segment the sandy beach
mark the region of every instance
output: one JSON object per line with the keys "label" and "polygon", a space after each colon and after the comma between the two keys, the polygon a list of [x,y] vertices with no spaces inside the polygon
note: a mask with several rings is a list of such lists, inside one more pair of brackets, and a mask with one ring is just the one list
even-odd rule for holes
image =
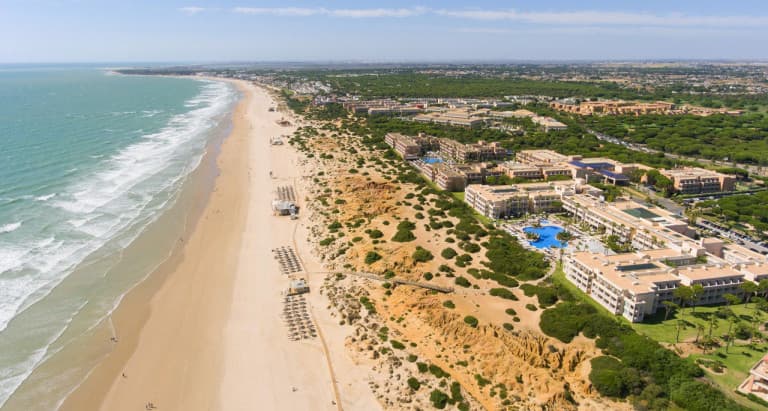
{"label": "sandy beach", "polygon": [[[284,295],[291,279],[281,272],[272,252],[276,247],[293,246],[306,272],[319,272],[323,269],[312,257],[305,236],[303,216],[298,220],[273,216],[270,207],[276,187],[294,185],[300,177],[299,156],[289,145],[271,146],[270,137],[292,133],[294,128],[276,124],[285,114],[268,110],[276,105],[265,90],[243,82],[236,82],[243,95],[233,115],[231,135],[223,142],[218,159],[220,173],[210,199],[195,227],[166,268],[130,293],[113,317],[119,340],[112,352],[62,406],[64,410],[100,409],[105,410],[136,410],[151,404],[162,410],[201,410],[304,409],[381,408],[366,385],[365,369],[358,367],[345,352],[343,333],[336,329],[324,307],[323,297],[315,293],[307,297],[310,320],[319,326],[317,337],[292,342],[282,316]],[[308,278],[311,287],[320,286],[322,276]],[[303,194],[296,185],[298,204],[302,204]]]}

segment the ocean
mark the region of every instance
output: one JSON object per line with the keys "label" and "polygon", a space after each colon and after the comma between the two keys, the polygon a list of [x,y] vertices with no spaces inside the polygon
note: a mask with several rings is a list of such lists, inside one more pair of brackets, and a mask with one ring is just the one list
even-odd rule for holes
{"label": "ocean", "polygon": [[206,156],[228,131],[231,113],[239,92],[228,83],[179,78],[123,76],[95,67],[51,66],[0,66],[0,409],[55,409],[110,349],[108,342],[93,349],[92,338],[104,335],[117,336],[109,317],[123,296],[165,260],[188,225],[191,211],[200,198],[200,189],[215,176],[215,163]]}

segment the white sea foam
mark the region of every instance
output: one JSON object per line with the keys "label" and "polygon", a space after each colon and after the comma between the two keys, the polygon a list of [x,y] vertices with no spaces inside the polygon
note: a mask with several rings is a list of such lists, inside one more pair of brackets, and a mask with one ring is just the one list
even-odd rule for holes
{"label": "white sea foam", "polygon": [[10,223],[0,226],[0,234],[13,232],[14,231],[21,227],[22,223],[23,222],[16,222],[14,223]]}
{"label": "white sea foam", "polygon": [[[158,132],[142,136],[139,141],[111,156],[100,159],[97,171],[78,179],[77,183],[48,195],[27,198],[43,202],[39,207],[53,207],[50,212],[56,212],[55,224],[44,227],[48,234],[11,244],[3,242],[2,235],[22,227],[20,222],[0,226],[0,334],[5,330],[12,319],[45,297],[70,274],[77,265],[107,242],[119,236],[121,245],[127,245],[137,237],[146,225],[155,220],[159,212],[173,202],[176,192],[188,173],[199,164],[211,129],[217,124],[217,119],[234,100],[235,92],[228,84],[211,82],[204,85],[200,94],[186,103],[192,107],[189,112],[175,116]],[[34,352],[27,357],[0,369],[0,407],[44,358],[51,342],[55,341],[64,331],[50,330],[52,339],[44,347],[34,347]],[[78,313],[72,311],[69,322]]]}
{"label": "white sea foam", "polygon": [[56,193],[51,193],[51,194],[39,196],[34,198],[37,201],[47,201],[49,200],[57,195]]}

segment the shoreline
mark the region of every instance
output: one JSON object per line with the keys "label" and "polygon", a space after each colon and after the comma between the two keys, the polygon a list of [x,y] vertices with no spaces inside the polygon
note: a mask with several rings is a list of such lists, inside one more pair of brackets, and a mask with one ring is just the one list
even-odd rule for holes
{"label": "shoreline", "polygon": [[[195,200],[199,200],[202,204],[193,204],[182,237],[174,246],[168,258],[164,261],[143,280],[126,293],[110,317],[119,338],[111,352],[107,354],[79,385],[63,399],[60,406],[61,410],[93,409],[97,403],[103,407],[112,385],[122,377],[125,366],[137,350],[145,328],[152,315],[152,303],[174,275],[178,276],[190,251],[188,241],[200,230],[204,219],[211,214],[214,197],[221,184],[233,171],[225,170],[224,155],[243,158],[246,150],[231,148],[236,129],[237,115],[242,113],[250,98],[242,86],[238,85],[241,97],[234,107],[230,117],[229,133],[210,145],[212,149],[205,156],[213,156],[209,161],[215,163],[210,171],[218,174],[211,177],[213,187],[202,188],[191,187],[195,192],[191,195]],[[238,201],[242,202],[248,195],[243,191]],[[247,144],[245,137],[239,139],[240,145]],[[225,81],[222,79],[208,79],[218,81]]]}
{"label": "shoreline", "polygon": [[[305,167],[306,160],[290,145],[271,145],[270,137],[291,134],[298,125],[278,126],[280,120],[298,121],[294,113],[268,109],[280,107],[271,90],[245,81],[211,78],[236,84],[242,96],[233,111],[230,135],[224,138],[216,163],[219,170],[207,203],[188,236],[163,266],[128,294],[112,316],[120,338],[114,349],[64,401],[61,410],[101,409],[106,410],[135,410],[150,405],[167,410],[252,410],[257,403],[260,409],[306,409],[336,411],[344,409],[381,409],[369,386],[371,371],[352,357],[344,342],[350,331],[333,320],[328,301],[320,289],[325,279],[323,264],[314,252],[309,213],[300,213],[297,220],[272,215],[272,197],[279,187],[294,187],[297,202],[304,210],[311,191],[305,180],[313,172]],[[308,324],[314,325],[317,334],[297,339],[291,336],[285,294],[291,279],[306,278],[312,290],[303,296]],[[273,252],[280,247],[292,247],[303,270],[289,274],[282,271]]]}

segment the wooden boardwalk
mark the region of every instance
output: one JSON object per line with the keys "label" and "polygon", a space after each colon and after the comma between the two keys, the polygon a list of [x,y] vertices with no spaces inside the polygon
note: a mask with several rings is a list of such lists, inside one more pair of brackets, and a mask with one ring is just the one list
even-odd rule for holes
{"label": "wooden boardwalk", "polygon": [[455,290],[451,287],[445,287],[419,282],[403,280],[394,278],[388,279],[382,276],[377,275],[369,273],[357,272],[347,272],[342,274],[347,274],[370,279],[383,282],[388,281],[396,285],[405,285],[417,287],[437,291],[443,293],[451,293]]}

